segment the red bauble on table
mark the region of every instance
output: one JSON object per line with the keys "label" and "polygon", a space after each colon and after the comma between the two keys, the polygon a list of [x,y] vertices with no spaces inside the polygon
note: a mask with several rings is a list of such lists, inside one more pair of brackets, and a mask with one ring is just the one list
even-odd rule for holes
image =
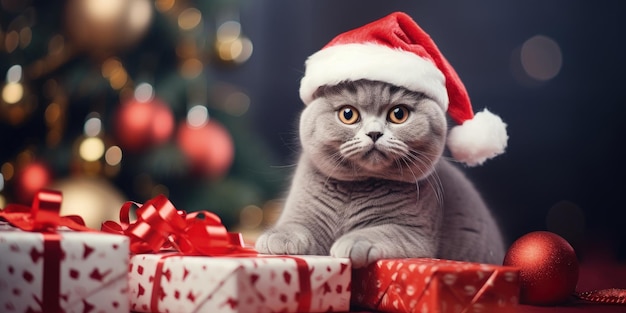
{"label": "red bauble on table", "polygon": [[553,233],[545,231],[536,231],[522,236],[511,245],[504,259],[504,266],[514,266],[520,268],[520,280],[521,286],[520,303],[535,305],[554,305],[564,303],[574,293],[578,279],[579,270],[577,257],[573,248],[565,239]]}

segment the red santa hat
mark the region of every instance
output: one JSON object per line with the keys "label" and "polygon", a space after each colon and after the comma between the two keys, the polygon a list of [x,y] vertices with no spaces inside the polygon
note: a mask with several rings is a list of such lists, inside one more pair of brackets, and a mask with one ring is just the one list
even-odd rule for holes
{"label": "red santa hat", "polygon": [[314,100],[313,95],[318,88],[325,85],[335,85],[345,81],[353,81],[364,79],[385,82],[424,94],[432,99],[458,124],[449,131],[447,145],[454,158],[471,166],[479,165],[488,159],[503,153],[507,145],[508,137],[505,124],[500,117],[486,110],[474,114],[466,88],[455,71],[442,54],[428,34],[421,29],[412,18],[404,13],[396,12],[362,27],[340,34],[319,51],[307,58],[305,74],[301,81],[300,96],[306,106]]}

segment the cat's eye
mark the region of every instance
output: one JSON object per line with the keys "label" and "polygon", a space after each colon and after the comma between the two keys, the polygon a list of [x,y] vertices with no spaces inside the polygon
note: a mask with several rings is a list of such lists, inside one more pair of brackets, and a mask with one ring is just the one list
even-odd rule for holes
{"label": "cat's eye", "polygon": [[398,124],[404,123],[408,118],[409,114],[409,113],[408,109],[404,106],[401,105],[393,107],[389,112],[388,115],[388,120],[393,123]]}
{"label": "cat's eye", "polygon": [[338,116],[340,121],[345,124],[350,125],[355,123],[358,122],[359,118],[359,114],[358,110],[351,106],[343,106],[338,112]]}

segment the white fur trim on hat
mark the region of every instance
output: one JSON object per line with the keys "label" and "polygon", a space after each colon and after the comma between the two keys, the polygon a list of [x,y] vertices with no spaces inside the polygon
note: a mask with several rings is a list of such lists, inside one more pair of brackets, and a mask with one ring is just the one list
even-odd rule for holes
{"label": "white fur trim on hat", "polygon": [[501,118],[486,109],[476,114],[471,120],[466,121],[461,125],[455,126],[450,131],[448,135],[447,144],[454,158],[470,166],[480,165],[487,160],[503,153],[507,145],[508,137],[506,130],[506,125]]}
{"label": "white fur trim on hat", "polygon": [[326,85],[335,85],[345,81],[355,81],[361,79],[366,79],[385,82],[414,91],[423,93],[437,102],[445,112],[448,106],[448,95],[445,85],[445,78],[441,71],[430,60],[420,57],[414,53],[371,43],[356,43],[352,44],[340,44],[324,48],[307,58],[305,74],[301,81],[299,93],[303,102],[308,105],[313,99],[314,92],[320,87]]}

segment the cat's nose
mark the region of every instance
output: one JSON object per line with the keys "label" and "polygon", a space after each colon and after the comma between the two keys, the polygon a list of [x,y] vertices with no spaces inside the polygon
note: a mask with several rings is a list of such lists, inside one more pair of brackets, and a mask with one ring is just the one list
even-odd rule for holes
{"label": "cat's nose", "polygon": [[382,136],[382,133],[377,131],[370,131],[372,132],[368,132],[367,135],[368,136],[375,142]]}

